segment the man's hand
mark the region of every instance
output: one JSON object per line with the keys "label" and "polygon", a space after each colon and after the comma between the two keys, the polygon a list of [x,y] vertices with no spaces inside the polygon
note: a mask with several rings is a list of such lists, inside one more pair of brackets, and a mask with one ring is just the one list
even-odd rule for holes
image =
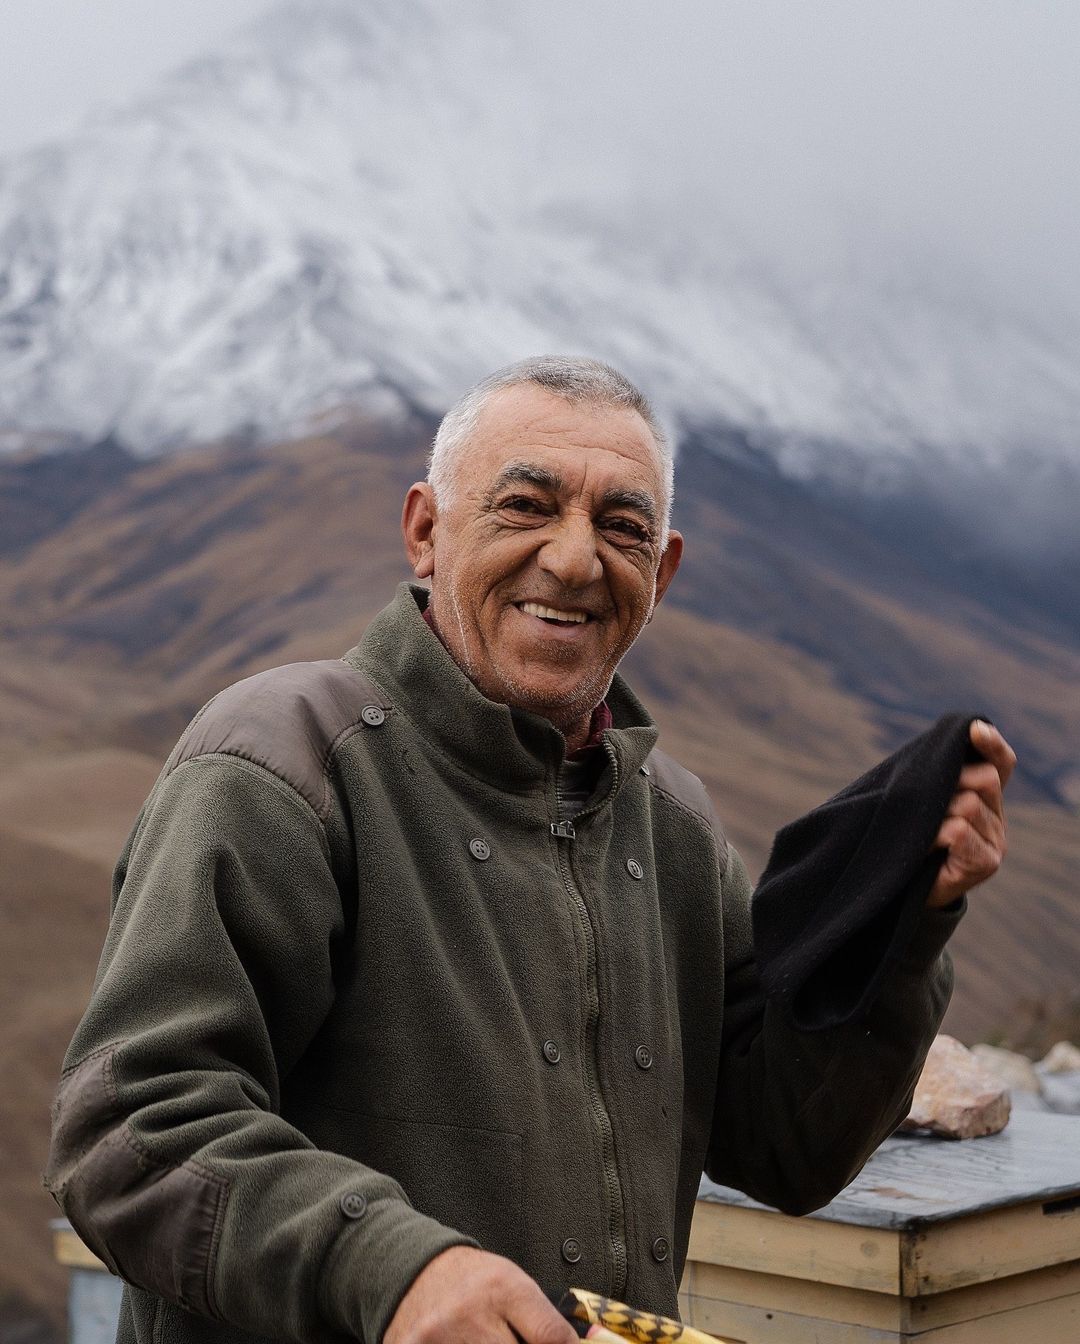
{"label": "man's hand", "polygon": [[428,1263],[411,1285],[383,1334],[383,1344],[519,1344],[579,1344],[578,1336],[528,1275],[509,1260],[474,1248],[457,1246],[445,1250]]}
{"label": "man's hand", "polygon": [[995,727],[977,719],[970,727],[971,742],[984,760],[963,767],[944,821],[935,840],[935,847],[946,850],[946,856],[927,901],[927,908],[939,908],[949,905],[973,887],[993,876],[1003,861],[1007,847],[1003,792],[1016,763],[1016,754]]}

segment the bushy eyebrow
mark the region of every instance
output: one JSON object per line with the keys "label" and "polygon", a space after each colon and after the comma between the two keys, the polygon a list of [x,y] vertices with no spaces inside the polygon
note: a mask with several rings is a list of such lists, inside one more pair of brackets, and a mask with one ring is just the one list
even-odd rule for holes
{"label": "bushy eyebrow", "polygon": [[650,524],[655,527],[659,521],[655,500],[647,492],[629,489],[618,489],[609,492],[602,497],[601,504],[603,510],[623,508],[638,512],[647,519]]}
{"label": "bushy eyebrow", "polygon": [[508,463],[499,473],[492,485],[490,495],[493,496],[506,486],[512,484],[530,484],[554,492],[560,490],[563,485],[563,479],[558,473],[534,464],[522,461]]}
{"label": "bushy eyebrow", "polygon": [[[560,474],[542,466],[524,461],[507,463],[495,479],[487,497],[491,501],[506,486],[514,484],[528,484],[555,494],[563,488],[564,480]],[[660,522],[655,500],[645,491],[620,488],[606,493],[600,500],[601,513],[612,509],[626,509],[640,513],[654,529]]]}

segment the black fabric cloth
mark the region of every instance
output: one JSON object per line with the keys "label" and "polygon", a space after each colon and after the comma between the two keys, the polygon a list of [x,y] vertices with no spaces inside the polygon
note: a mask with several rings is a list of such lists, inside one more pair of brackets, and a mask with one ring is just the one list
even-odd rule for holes
{"label": "black fabric cloth", "polygon": [[981,759],[970,743],[971,714],[951,713],[821,805],[777,832],[769,861],[757,888],[752,907],[755,947],[761,981],[769,995],[785,1003],[798,1027],[816,1031],[860,1018],[872,1004],[883,977],[908,947],[944,857],[943,849],[931,849],[965,762]]}
{"label": "black fabric cloth", "polygon": [[577,758],[565,757],[559,771],[559,820],[572,820],[585,809],[596,790],[601,776],[609,767],[608,757],[602,748],[592,748]]}

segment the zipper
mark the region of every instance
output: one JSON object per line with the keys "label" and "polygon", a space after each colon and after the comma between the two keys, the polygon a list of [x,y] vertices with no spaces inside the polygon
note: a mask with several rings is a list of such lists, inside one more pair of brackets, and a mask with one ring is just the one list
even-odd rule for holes
{"label": "zipper", "polygon": [[[611,1295],[620,1301],[625,1293],[627,1272],[625,1212],[622,1189],[615,1159],[613,1127],[603,1099],[599,1077],[598,1054],[599,995],[597,973],[597,952],[595,930],[584,897],[573,879],[567,846],[556,844],[560,877],[583,930],[586,948],[587,1017],[586,1022],[586,1077],[589,1106],[601,1140],[601,1152],[609,1205],[609,1228],[614,1269],[614,1276]],[[572,841],[577,835],[572,821],[562,819],[563,801],[557,773],[555,790],[558,821],[550,826],[555,839]],[[612,770],[612,787],[604,798],[576,815],[577,822],[598,810],[614,791],[618,777],[618,766],[614,751],[607,748]]]}

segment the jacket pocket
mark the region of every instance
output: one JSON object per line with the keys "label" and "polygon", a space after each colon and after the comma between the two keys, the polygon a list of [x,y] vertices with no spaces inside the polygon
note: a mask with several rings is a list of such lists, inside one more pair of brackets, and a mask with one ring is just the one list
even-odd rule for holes
{"label": "jacket pocket", "polygon": [[[153,1344],[275,1344],[270,1338],[252,1334],[239,1328],[203,1317],[167,1302],[158,1300],[153,1329]],[[330,1341],[336,1337],[328,1333],[326,1337]],[[116,1344],[122,1344],[119,1335]]]}
{"label": "jacket pocket", "polygon": [[415,1209],[477,1240],[484,1249],[521,1263],[524,1251],[523,1184],[523,1139],[519,1133],[358,1113],[323,1104],[313,1104],[306,1129],[317,1144],[353,1158],[397,1180]]}

